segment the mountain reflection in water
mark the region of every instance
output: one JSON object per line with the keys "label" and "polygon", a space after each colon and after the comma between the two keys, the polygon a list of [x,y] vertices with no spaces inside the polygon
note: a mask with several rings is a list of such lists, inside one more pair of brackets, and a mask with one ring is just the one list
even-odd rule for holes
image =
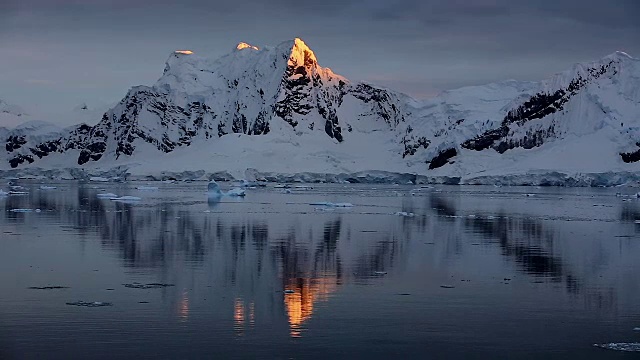
{"label": "mountain reflection in water", "polygon": [[[639,228],[633,224],[640,213],[637,203],[595,208],[590,200],[581,207],[558,201],[556,195],[531,199],[515,194],[488,191],[480,195],[453,186],[441,191],[388,188],[381,196],[381,190],[363,186],[361,191],[339,186],[327,186],[327,190],[286,195],[267,188],[250,191],[245,199],[207,198],[201,185],[162,185],[159,191],[142,194],[129,184],[105,184],[96,189],[92,184],[63,183],[56,191],[32,191],[28,196],[10,196],[0,201],[2,229],[20,232],[25,239],[46,239],[89,249],[94,240],[99,246],[99,256],[113,260],[126,276],[151,282],[176,283],[175,287],[132,294],[159,294],[158,302],[171,304],[171,313],[182,326],[194,326],[203,321],[225,327],[237,338],[246,339],[264,331],[277,333],[285,328],[288,338],[301,339],[314,335],[311,331],[335,316],[357,313],[361,304],[379,301],[363,293],[381,290],[379,306],[396,303],[407,311],[419,301],[442,301],[442,296],[459,296],[472,289],[482,296],[502,291],[507,286],[541,286],[546,293],[558,292],[582,302],[585,308],[603,312],[620,312],[620,286],[615,273],[599,273],[593,269],[610,269],[613,261],[627,261],[624,253],[638,250],[631,239]],[[353,209],[317,209],[309,204],[320,199],[355,203]],[[143,197],[141,202],[123,203],[97,198],[100,191]],[[620,250],[588,237],[601,231],[619,234]],[[354,297],[348,312],[337,298],[348,295]],[[7,210],[24,208],[41,209],[40,213],[20,213]],[[456,291],[440,294],[440,285],[455,285]],[[415,311],[428,311],[423,303]],[[396,216],[401,211],[414,216]],[[550,203],[560,207],[551,212]],[[586,222],[591,215],[600,218]],[[411,299],[413,305],[400,305]]]}

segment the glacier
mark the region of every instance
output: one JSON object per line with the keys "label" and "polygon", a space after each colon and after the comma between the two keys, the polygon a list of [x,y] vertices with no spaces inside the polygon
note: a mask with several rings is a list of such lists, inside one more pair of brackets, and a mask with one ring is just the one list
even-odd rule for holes
{"label": "glacier", "polygon": [[[188,50],[170,53],[160,79],[151,86],[133,86],[120,102],[105,112],[95,125],[81,124],[61,129],[44,122],[28,122],[13,128],[0,128],[0,136],[6,147],[0,154],[0,177],[36,177],[54,179],[206,180],[227,181],[245,179],[248,171],[256,180],[282,183],[295,182],[534,185],[539,186],[608,186],[640,184],[640,61],[620,51],[592,62],[576,64],[569,69],[540,82],[514,80],[447,91],[429,100],[416,100],[407,95],[371,84],[351,81],[320,65],[314,52],[299,38],[269,48],[242,43],[220,59],[201,57]],[[13,113],[25,113],[20,108],[3,105]]]}

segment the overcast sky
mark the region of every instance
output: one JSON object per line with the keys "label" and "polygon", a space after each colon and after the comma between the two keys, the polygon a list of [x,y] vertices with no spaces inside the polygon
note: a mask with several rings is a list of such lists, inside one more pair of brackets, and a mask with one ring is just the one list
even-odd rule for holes
{"label": "overcast sky", "polygon": [[594,60],[620,49],[640,58],[640,1],[636,0],[348,0],[238,0],[226,1],[204,0],[0,0],[0,98],[29,109],[35,106],[56,111],[70,109],[83,102],[90,104],[117,102],[132,85],[153,84],[161,74],[167,57],[172,50],[186,48],[207,56],[219,56],[229,52],[240,40],[256,45],[273,45],[295,37],[301,37],[316,53],[319,63],[352,80],[364,80],[397,89],[419,98],[433,96],[442,90],[509,79],[538,80],[565,69],[575,62]]}

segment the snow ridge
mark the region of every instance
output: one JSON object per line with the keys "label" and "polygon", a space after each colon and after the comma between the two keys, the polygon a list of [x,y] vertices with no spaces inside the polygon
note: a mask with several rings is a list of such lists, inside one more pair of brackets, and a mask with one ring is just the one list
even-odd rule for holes
{"label": "snow ridge", "polygon": [[[0,136],[5,142],[5,153],[0,152],[0,170],[77,166],[87,169],[125,168],[132,174],[158,174],[158,168],[177,173],[194,171],[241,173],[248,168],[271,174],[317,173],[322,174],[349,174],[375,170],[445,179],[457,179],[461,182],[509,175],[511,179],[524,179],[528,173],[569,174],[634,173],[640,169],[640,61],[619,51],[594,62],[576,64],[566,71],[540,82],[509,81],[448,91],[428,101],[417,101],[403,94],[364,83],[355,83],[319,65],[316,54],[299,38],[271,47],[259,47],[241,42],[228,54],[218,59],[204,58],[189,50],[174,51],[169,55],[162,75],[154,85],[133,87],[119,103],[107,111],[95,126],[81,125],[62,130],[35,123],[12,131],[0,128]],[[75,111],[86,112],[89,108],[82,104]],[[0,101],[0,112],[9,107]]]}

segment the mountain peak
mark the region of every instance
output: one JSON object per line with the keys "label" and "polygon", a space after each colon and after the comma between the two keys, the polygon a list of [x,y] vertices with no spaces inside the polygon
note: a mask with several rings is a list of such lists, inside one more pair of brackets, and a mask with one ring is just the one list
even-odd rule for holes
{"label": "mountain peak", "polygon": [[239,50],[249,49],[258,51],[260,48],[256,46],[254,46],[245,42],[241,42],[236,46],[236,50],[241,51]]}
{"label": "mountain peak", "polygon": [[317,65],[317,59],[314,52],[311,50],[303,40],[299,38],[295,38],[293,41],[293,45],[291,49],[291,58],[296,59],[299,64],[312,65],[314,64]]}

